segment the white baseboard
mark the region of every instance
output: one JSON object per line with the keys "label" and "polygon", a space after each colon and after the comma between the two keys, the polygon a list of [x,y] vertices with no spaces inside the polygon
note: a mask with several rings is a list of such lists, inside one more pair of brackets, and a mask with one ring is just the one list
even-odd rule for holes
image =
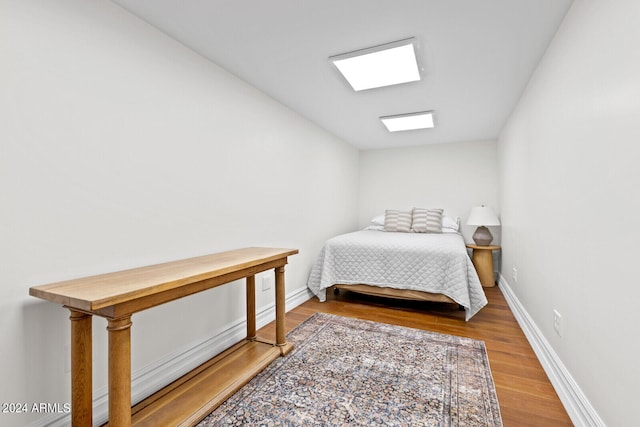
{"label": "white baseboard", "polygon": [[[172,353],[137,371],[132,373],[132,383],[131,390],[133,403],[141,400],[195,368],[244,338],[246,334],[246,326],[245,319],[240,319],[216,330],[210,338],[190,346],[186,349]],[[93,391],[93,415],[94,425],[100,425],[108,421],[108,390],[106,386]],[[65,427],[71,425],[71,414],[50,414],[37,420],[28,426],[33,427]],[[306,288],[287,294],[285,303],[287,312],[311,298],[313,294]],[[256,314],[256,325],[259,329],[275,319],[275,304],[273,303],[260,309]]]}
{"label": "white baseboard", "polygon": [[605,427],[605,424],[599,416],[589,401],[540,330],[537,326],[502,275],[499,276],[499,287],[520,326],[541,363],[573,423],[579,427]]}

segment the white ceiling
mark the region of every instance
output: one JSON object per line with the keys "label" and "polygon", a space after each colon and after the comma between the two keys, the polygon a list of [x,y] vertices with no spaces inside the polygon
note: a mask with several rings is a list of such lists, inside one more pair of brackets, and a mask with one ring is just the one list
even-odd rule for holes
{"label": "white ceiling", "polygon": [[[372,149],[496,138],[571,4],[572,0],[224,0],[113,0],[120,5],[182,43],[334,134],[361,149]],[[420,42],[417,50],[423,70],[422,81],[358,92],[352,90],[328,60],[329,56],[398,40],[413,36]],[[434,129],[389,133],[377,117],[434,109],[436,125]]]}

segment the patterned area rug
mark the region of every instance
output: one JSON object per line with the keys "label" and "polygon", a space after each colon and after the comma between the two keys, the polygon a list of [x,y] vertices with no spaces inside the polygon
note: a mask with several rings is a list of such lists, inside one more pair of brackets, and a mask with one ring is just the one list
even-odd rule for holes
{"label": "patterned area rug", "polygon": [[316,313],[287,334],[287,340],[295,345],[295,350],[286,357],[278,359],[201,422],[198,426],[343,426],[347,425],[428,426],[503,426],[484,342],[475,340],[402,327],[320,313]]}

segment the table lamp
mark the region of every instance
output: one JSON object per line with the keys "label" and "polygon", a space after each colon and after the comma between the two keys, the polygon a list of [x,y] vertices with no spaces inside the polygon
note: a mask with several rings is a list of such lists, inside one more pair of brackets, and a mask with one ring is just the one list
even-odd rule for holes
{"label": "table lamp", "polygon": [[490,244],[493,239],[493,237],[487,226],[499,226],[500,222],[497,216],[491,208],[483,205],[481,207],[472,207],[469,217],[467,221],[467,225],[478,226],[478,227],[472,237],[477,246],[486,246]]}

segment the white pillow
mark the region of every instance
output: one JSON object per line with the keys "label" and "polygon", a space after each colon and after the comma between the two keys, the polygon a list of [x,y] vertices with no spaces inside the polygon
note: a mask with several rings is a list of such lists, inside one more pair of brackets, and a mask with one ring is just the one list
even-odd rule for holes
{"label": "white pillow", "polygon": [[373,225],[384,226],[385,220],[385,215],[378,215],[371,220],[371,224]]}
{"label": "white pillow", "polygon": [[459,231],[460,222],[460,218],[458,217],[453,217],[443,216],[442,221],[442,228],[445,229],[449,229],[455,231]]}
{"label": "white pillow", "polygon": [[382,225],[371,225],[366,227],[365,226],[365,230],[383,231],[385,231],[384,226]]}

